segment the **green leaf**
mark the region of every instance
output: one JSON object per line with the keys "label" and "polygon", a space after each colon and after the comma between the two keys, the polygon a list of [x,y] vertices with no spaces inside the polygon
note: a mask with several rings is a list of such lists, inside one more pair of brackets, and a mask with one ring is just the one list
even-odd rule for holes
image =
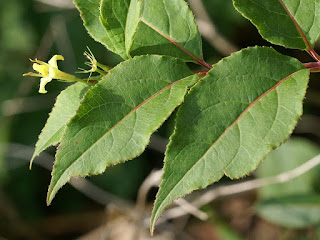
{"label": "green leaf", "polygon": [[242,50],[221,61],[196,85],[192,88],[178,112],[176,122],[176,127],[166,152],[164,173],[153,211],[151,225],[152,232],[156,221],[164,210],[172,201],[189,193],[196,189],[201,189],[218,180],[224,175],[233,178],[239,178],[253,171],[268,152],[277,147],[286,139],[293,130],[302,112],[302,101],[305,95],[309,76],[309,71],[297,60],[280,54],[271,48],[254,47]]}
{"label": "green leaf", "polygon": [[320,195],[302,195],[298,196],[294,195],[284,197],[277,199],[271,199],[260,202],[256,207],[259,215],[265,219],[271,222],[284,227],[293,228],[303,228],[314,225],[319,225],[320,221]]}
{"label": "green leaf", "polygon": [[36,144],[35,150],[30,163],[30,167],[31,167],[33,160],[43,151],[50,146],[55,145],[59,143],[63,134],[66,124],[75,114],[85,93],[89,90],[90,86],[86,84],[82,83],[77,83],[70,86],[66,89],[61,92],[57,98],[55,105],[49,117],[45,126],[42,131]]}
{"label": "green leaf", "polygon": [[74,118],[68,124],[57,154],[47,199],[48,205],[52,200],[55,194],[71,177],[98,174],[104,172],[106,167],[129,160],[141,154],[144,150],[149,141],[150,136],[169,116],[176,107],[181,104],[188,87],[197,81],[198,76],[193,74],[184,63],[171,57],[150,55],[138,57],[125,61],[109,72],[104,79],[100,81],[86,95]]}
{"label": "green leaf", "polygon": [[[115,44],[121,45],[121,51],[125,50],[127,57],[149,54],[158,54],[172,56],[188,61],[192,61],[199,62],[203,61],[202,52],[202,44],[200,35],[192,13],[184,0],[147,0],[143,1],[139,0],[123,0],[119,1],[115,0],[102,0],[101,5],[101,22],[110,38]],[[127,7],[130,1],[130,8]]]}
{"label": "green leaf", "polygon": [[172,56],[189,61],[198,61],[202,59],[202,45],[200,35],[192,13],[184,0],[131,0],[128,16],[126,30],[126,46],[127,54],[132,56],[152,53]]}
{"label": "green leaf", "polygon": [[203,62],[202,51],[202,44],[200,35],[192,13],[184,0],[147,0],[143,1],[139,0],[102,0],[100,5],[100,0],[74,0],[80,12],[86,28],[91,36],[97,41],[102,43],[111,51],[116,53],[125,59],[131,58],[133,56],[149,54],[158,54],[176,57],[186,61]]}
{"label": "green leaf", "polygon": [[115,52],[121,56],[125,56],[124,59],[128,59],[128,55],[126,54],[125,41],[125,32],[127,17],[130,1],[131,0],[101,0],[100,18],[101,24],[104,26],[106,33],[109,37],[110,41],[117,50]]}
{"label": "green leaf", "polygon": [[[75,3],[81,15],[85,27],[92,38],[106,46],[109,50],[118,54],[124,59],[128,59],[124,46],[123,26],[126,21],[126,10],[130,1],[130,0],[103,1],[109,3],[102,8],[105,12],[105,10],[112,5],[112,7],[108,13],[109,15],[109,19],[104,15],[101,17],[105,24],[104,27],[100,21],[100,0],[74,0],[74,4]],[[107,29],[106,31],[105,26]]]}
{"label": "green leaf", "polygon": [[310,50],[319,38],[320,34],[320,0],[237,0],[233,0],[235,8],[252,22],[257,28],[258,28],[260,35],[272,43],[295,49]]}
{"label": "green leaf", "polygon": [[[309,141],[301,138],[293,138],[288,141],[283,145],[279,148],[271,153],[263,162],[257,171],[257,176],[260,178],[270,177],[285,172],[292,170],[306,162],[316,156],[320,153],[320,148],[316,145]],[[318,177],[319,171],[319,167],[318,167],[311,170],[307,173],[302,175],[297,178],[285,183],[275,184],[261,188],[259,190],[259,196],[264,199],[274,197],[272,198],[290,195],[307,194],[314,193],[314,186],[315,181]]]}

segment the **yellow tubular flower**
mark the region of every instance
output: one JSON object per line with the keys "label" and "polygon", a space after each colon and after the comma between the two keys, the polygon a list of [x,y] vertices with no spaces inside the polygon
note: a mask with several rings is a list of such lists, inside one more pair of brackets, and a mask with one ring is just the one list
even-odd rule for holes
{"label": "yellow tubular flower", "polygon": [[33,68],[36,72],[37,73],[31,72],[22,75],[25,76],[30,76],[41,77],[40,84],[39,93],[48,93],[45,89],[46,84],[50,82],[54,79],[69,82],[81,81],[83,80],[79,79],[73,75],[63,72],[58,69],[57,61],[60,60],[64,60],[64,57],[60,55],[54,55],[48,62],[48,63],[43,62],[37,59],[33,60],[30,59],[31,62],[34,62],[33,67]]}

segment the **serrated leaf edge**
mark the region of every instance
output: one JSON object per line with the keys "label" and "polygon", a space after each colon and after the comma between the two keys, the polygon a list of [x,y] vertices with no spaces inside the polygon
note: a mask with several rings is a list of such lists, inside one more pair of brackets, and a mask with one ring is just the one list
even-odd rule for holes
{"label": "serrated leaf edge", "polygon": [[[126,118],[144,104],[158,95],[164,91],[172,87],[176,84],[182,81],[191,77],[197,77],[196,73],[195,75],[191,75],[179,80],[175,81],[159,91],[137,106],[132,110],[123,118],[115,125],[111,128],[101,137],[97,140],[94,144],[100,140],[102,138]],[[52,185],[52,179],[48,190],[47,199],[47,206],[48,204],[49,206],[57,192],[61,187],[58,190],[54,191],[50,189],[54,189],[57,184]],[[117,164],[130,160],[138,156],[145,151],[143,150],[135,156],[118,162]],[[109,164],[111,165],[106,165],[106,167],[103,172],[92,173],[88,173],[88,174],[84,176],[88,176],[100,174],[104,172],[107,167],[115,164]],[[162,123],[168,118],[164,118],[158,126],[153,130],[151,132],[149,135],[149,140],[152,133],[162,125]],[[136,58],[140,58],[150,56],[158,56],[156,55],[145,55],[141,56],[137,56],[130,60],[132,61]],[[182,103],[186,94],[188,90],[187,87],[184,95],[180,102],[176,107],[175,109]],[[180,61],[177,58],[160,55],[161,58],[170,58]],[[66,183],[62,185],[64,185],[73,177],[78,177],[76,176],[72,176],[68,175]],[[76,116],[74,115],[69,121],[67,125],[68,126],[73,118]],[[92,88],[89,90],[92,90],[97,87],[98,87],[99,83]],[[144,149],[150,143],[148,142],[144,147]],[[111,69],[108,74],[109,74],[115,69]],[[171,113],[167,116],[169,117],[172,113],[174,110],[174,108]],[[125,62],[121,62],[118,66],[124,63]],[[53,177],[53,170],[51,174]],[[74,163],[72,163],[68,168],[73,164]],[[55,163],[53,168],[54,170],[55,165]],[[56,157],[58,153],[57,151],[56,155]],[[87,148],[87,150],[85,152],[89,150]],[[64,173],[66,170],[65,168]]]}
{"label": "serrated leaf edge", "polygon": [[[60,96],[60,94],[67,90],[69,88],[67,88],[60,92],[60,93],[56,98],[55,104],[54,105],[51,111],[48,115],[49,116],[44,127],[42,129],[40,134],[39,134],[37,143],[35,144],[35,150],[33,154],[29,164],[29,168],[30,170],[32,169],[32,165],[34,161],[35,158],[40,155],[41,152],[45,151],[48,147],[58,145],[64,135],[65,130],[66,126],[71,119],[76,115],[77,111],[77,109],[75,113],[75,114],[68,119],[63,126],[60,127],[58,131],[56,131],[54,135],[53,134],[49,140],[52,139],[53,136],[63,128],[64,128],[63,132],[61,136],[60,141],[53,143],[47,146],[47,147],[40,151],[36,151],[37,147],[37,144],[39,141],[45,128],[46,128],[48,124],[48,120],[56,107],[57,102]],[[83,99],[87,93],[90,89],[91,88],[89,88],[82,98]],[[80,100],[80,104],[81,102],[83,100]],[[69,87],[72,86],[71,84]]]}
{"label": "serrated leaf edge", "polygon": [[[220,138],[228,132],[242,117],[252,106],[273,90],[277,88],[279,85],[292,77],[296,74],[302,71],[306,71],[306,68],[297,71],[291,74],[285,78],[279,81],[278,83],[263,94],[249,105],[239,116],[221,135],[211,146],[206,152],[197,162],[201,160],[206,153],[214,146],[216,142],[218,142]],[[159,215],[152,212],[152,215],[150,225],[150,230],[151,234],[153,234],[156,222],[158,220],[162,213]],[[238,179],[247,175],[253,170],[247,172],[247,173],[242,175],[242,176],[233,177],[228,176],[226,172],[222,173],[220,179],[225,175],[231,179]],[[284,138],[279,145],[275,145],[270,148],[269,152],[278,147],[284,142],[288,139]],[[167,149],[166,153],[170,147],[172,141],[171,140],[172,136],[174,135],[176,131],[176,126],[174,132],[170,137],[170,140]],[[302,114],[302,105],[300,115],[295,121],[298,122],[299,119]],[[256,164],[256,168],[261,162],[267,155],[265,157],[261,158],[257,165]],[[195,190],[199,189],[197,188],[196,188],[185,194],[189,194]],[[295,125],[289,133],[290,136],[291,134],[295,128]],[[181,198],[179,197],[173,199],[172,202],[175,200]],[[207,184],[209,185],[215,182],[217,181],[215,181]],[[202,79],[196,84],[198,84],[204,79]],[[222,59],[220,62],[224,61],[226,59]],[[178,111],[177,116],[178,118],[179,112],[179,111]],[[159,191],[158,192],[156,198],[158,197]],[[237,54],[238,52],[231,54]],[[162,184],[162,182],[161,181],[160,188]],[[191,89],[189,93],[193,90]],[[310,70],[309,73],[310,75]]]}
{"label": "serrated leaf edge", "polygon": [[[312,48],[310,43],[300,26],[293,16],[289,11],[285,5],[282,0],[277,0],[286,12],[292,21],[301,37],[304,43],[306,48],[300,50],[305,50],[310,51]],[[257,29],[262,37],[265,39],[260,33],[261,31],[257,24],[256,25],[252,19],[251,19],[245,14],[237,7],[235,1],[237,0],[232,0],[235,8],[242,16],[250,21]],[[266,39],[268,41],[273,44],[278,45],[285,47],[288,47],[284,44],[282,44],[269,39]]]}

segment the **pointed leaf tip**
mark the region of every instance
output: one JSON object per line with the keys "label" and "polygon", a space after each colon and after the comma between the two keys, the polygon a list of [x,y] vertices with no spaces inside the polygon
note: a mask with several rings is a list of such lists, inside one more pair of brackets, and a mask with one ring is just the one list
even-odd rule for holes
{"label": "pointed leaf tip", "polygon": [[198,80],[198,76],[190,71],[186,64],[172,57],[153,55],[134,57],[118,65],[86,94],[76,114],[67,125],[66,130],[57,153],[48,194],[49,204],[57,192],[71,177],[81,177],[103,173],[107,166],[114,165],[135,158],[143,152],[149,141],[151,135],[170,115],[182,102],[189,86],[194,84]]}
{"label": "pointed leaf tip", "polygon": [[68,122],[75,113],[79,106],[80,102],[84,95],[90,88],[87,84],[81,83],[77,83],[70,86],[61,92],[58,96],[55,104],[43,129],[42,130],[35,147],[35,150],[31,159],[29,167],[30,171],[35,158],[43,151],[49,147],[58,144],[60,141],[64,131],[66,123]]}
{"label": "pointed leaf tip", "polygon": [[302,102],[304,98],[310,73],[300,62],[293,58],[279,54],[271,48],[253,47],[237,52],[219,62],[201,81],[190,90],[177,114],[175,130],[171,137],[165,156],[164,172],[152,213],[151,228],[152,232],[157,220],[165,209],[175,199],[182,197],[196,189],[202,189],[215,182],[225,175],[231,178],[240,178],[253,171],[269,151],[279,146],[292,132],[302,113]]}

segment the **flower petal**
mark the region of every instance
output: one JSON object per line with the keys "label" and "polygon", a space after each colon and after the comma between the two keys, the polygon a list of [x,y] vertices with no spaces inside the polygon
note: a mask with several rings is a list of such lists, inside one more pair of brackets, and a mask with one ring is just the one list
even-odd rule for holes
{"label": "flower petal", "polygon": [[60,60],[64,60],[64,57],[61,55],[54,55],[48,62],[50,66],[57,68],[58,68],[57,61]]}
{"label": "flower petal", "polygon": [[22,75],[25,76],[30,76],[39,77],[43,77],[41,76],[43,75],[39,74],[33,72],[29,72]]}
{"label": "flower petal", "polygon": [[49,74],[49,67],[46,65],[35,63],[33,65],[33,69],[39,73],[43,76],[45,77],[46,76]]}
{"label": "flower petal", "polygon": [[46,84],[50,82],[51,82],[52,78],[41,78],[40,82],[39,93],[46,94],[44,93],[48,93],[47,92],[45,89]]}

